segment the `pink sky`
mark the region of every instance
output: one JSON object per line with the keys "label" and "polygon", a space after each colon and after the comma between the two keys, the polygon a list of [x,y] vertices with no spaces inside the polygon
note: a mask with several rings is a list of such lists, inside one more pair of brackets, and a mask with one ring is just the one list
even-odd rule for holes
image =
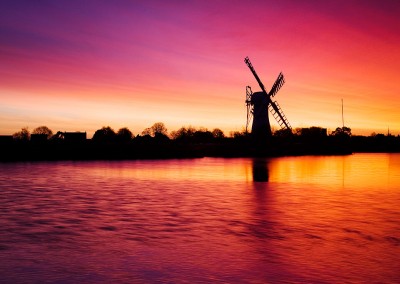
{"label": "pink sky", "polygon": [[246,124],[245,86],[250,84],[255,92],[260,87],[243,61],[247,55],[268,90],[281,70],[287,81],[275,98],[281,106],[293,128],[299,127],[320,126],[332,130],[341,125],[341,99],[344,100],[345,124],[356,134],[385,133],[389,130],[396,135],[400,133],[400,19],[400,2],[388,0],[380,1],[64,1],[33,1],[5,0],[0,2],[0,134],[11,134],[26,126],[32,130],[39,125],[46,125],[54,131],[87,131],[90,138],[96,129],[109,125],[116,130],[126,126],[135,134],[161,120],[171,130],[190,125],[212,129],[218,127],[225,131],[241,130]]}

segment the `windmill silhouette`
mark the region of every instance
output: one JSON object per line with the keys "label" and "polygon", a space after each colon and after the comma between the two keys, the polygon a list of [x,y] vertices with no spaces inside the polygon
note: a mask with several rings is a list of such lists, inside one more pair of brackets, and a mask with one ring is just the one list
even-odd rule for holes
{"label": "windmill silhouette", "polygon": [[269,93],[267,93],[264,86],[252,65],[248,57],[246,57],[244,61],[251,71],[256,79],[262,91],[256,92],[253,93],[250,86],[246,86],[246,100],[247,112],[246,133],[252,117],[253,121],[251,133],[255,138],[260,139],[271,137],[272,133],[268,113],[269,110],[282,129],[287,129],[291,131],[291,126],[285,115],[277,102],[272,100],[284,83],[284,77],[282,73],[279,74]]}

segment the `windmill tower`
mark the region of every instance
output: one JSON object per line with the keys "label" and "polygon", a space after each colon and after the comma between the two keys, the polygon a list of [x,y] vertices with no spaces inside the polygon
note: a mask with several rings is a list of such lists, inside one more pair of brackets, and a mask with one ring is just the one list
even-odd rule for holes
{"label": "windmill tower", "polygon": [[252,93],[251,87],[247,86],[246,89],[247,121],[246,126],[246,132],[252,117],[253,121],[251,133],[256,139],[264,139],[272,136],[271,127],[270,125],[268,112],[269,110],[281,128],[291,130],[289,122],[277,102],[272,100],[272,99],[283,85],[285,81],[282,72],[279,75],[268,94],[264,86],[252,65],[248,57],[246,57],[244,61],[251,71],[256,79],[262,91]]}

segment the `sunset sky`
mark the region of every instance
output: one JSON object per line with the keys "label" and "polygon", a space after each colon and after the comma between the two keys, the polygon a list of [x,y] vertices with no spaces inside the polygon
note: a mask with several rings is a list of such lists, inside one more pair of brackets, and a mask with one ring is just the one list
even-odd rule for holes
{"label": "sunset sky", "polygon": [[268,91],[281,70],[287,81],[275,97],[293,127],[322,126],[331,131],[342,125],[341,102],[343,98],[345,125],[352,129],[353,134],[369,135],[373,132],[400,134],[400,0],[370,1],[231,1],[164,1],[42,0],[38,1],[2,0],[0,4],[0,134],[11,134],[27,126],[32,130],[37,126],[46,125],[54,131],[87,131],[90,138],[97,129],[108,125],[116,130],[127,126],[135,135],[156,122],[164,122],[169,131],[185,126],[220,128],[227,133],[242,129],[246,124],[245,87],[250,85],[254,91],[259,90],[258,84],[244,62],[247,55]]}

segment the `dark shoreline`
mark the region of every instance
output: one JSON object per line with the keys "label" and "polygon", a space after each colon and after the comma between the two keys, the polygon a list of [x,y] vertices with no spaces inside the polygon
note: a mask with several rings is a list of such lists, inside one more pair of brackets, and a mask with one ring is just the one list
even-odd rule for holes
{"label": "dark shoreline", "polygon": [[95,160],[126,160],[149,159],[176,159],[210,157],[222,157],[226,158],[245,157],[271,157],[317,155],[347,155],[358,152],[383,153],[400,153],[400,137],[395,137],[388,139],[382,139],[378,141],[369,137],[356,136],[351,138],[341,139],[334,137],[326,137],[322,139],[303,139],[275,138],[265,143],[255,143],[249,139],[237,139],[227,138],[209,143],[187,143],[182,141],[149,139],[145,141],[132,141],[124,143],[97,143],[91,140],[74,143],[68,143],[64,141],[44,141],[37,143],[30,141],[16,141],[0,144],[0,162],[29,161]]}

